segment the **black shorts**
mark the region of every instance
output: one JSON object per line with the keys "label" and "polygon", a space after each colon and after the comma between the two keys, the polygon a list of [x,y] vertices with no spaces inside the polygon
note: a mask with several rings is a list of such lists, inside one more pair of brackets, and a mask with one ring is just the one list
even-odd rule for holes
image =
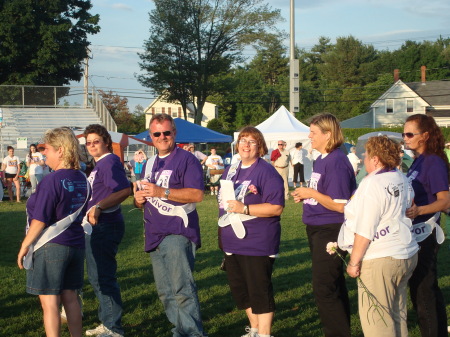
{"label": "black shorts", "polygon": [[232,295],[239,309],[244,310],[251,307],[253,314],[259,314],[275,312],[275,305],[273,291],[273,287],[271,279],[275,258],[266,256],[225,255],[226,270],[228,281]]}
{"label": "black shorts", "polygon": [[8,179],[14,179],[16,176],[16,174],[12,174],[8,173],[5,172],[5,178]]}

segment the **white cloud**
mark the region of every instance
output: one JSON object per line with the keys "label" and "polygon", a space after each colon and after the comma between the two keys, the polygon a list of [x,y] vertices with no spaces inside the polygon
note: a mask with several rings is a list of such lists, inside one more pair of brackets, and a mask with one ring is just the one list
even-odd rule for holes
{"label": "white cloud", "polygon": [[129,6],[125,4],[119,3],[115,3],[117,4],[112,4],[112,6],[111,7],[115,9],[120,10],[133,11],[133,9]]}

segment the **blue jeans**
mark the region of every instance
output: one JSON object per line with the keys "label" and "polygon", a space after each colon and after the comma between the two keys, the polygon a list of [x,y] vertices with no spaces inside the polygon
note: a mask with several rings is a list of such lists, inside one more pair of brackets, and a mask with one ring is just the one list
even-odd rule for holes
{"label": "blue jeans", "polygon": [[113,221],[99,223],[93,227],[92,235],[85,235],[86,247],[86,262],[89,281],[99,302],[98,315],[99,319],[104,326],[113,331],[123,335],[124,333],[121,323],[121,319],[123,310],[120,290],[116,275],[117,267],[116,255],[118,251],[118,247],[124,235],[124,221]]}
{"label": "blue jeans", "polygon": [[150,252],[155,282],[159,297],[165,309],[166,314],[170,322],[176,326],[172,329],[173,337],[199,337],[206,336],[203,331],[196,285],[192,273],[194,268],[195,256],[195,244],[185,237],[180,235],[169,235],[163,240],[155,250]]}

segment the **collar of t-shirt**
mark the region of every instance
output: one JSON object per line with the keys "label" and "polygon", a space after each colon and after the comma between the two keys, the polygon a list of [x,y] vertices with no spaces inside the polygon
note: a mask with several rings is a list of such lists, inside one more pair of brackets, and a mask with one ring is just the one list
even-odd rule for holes
{"label": "collar of t-shirt", "polygon": [[100,157],[99,158],[97,161],[97,162],[104,158],[105,157],[111,154],[110,152],[109,152],[105,154]]}

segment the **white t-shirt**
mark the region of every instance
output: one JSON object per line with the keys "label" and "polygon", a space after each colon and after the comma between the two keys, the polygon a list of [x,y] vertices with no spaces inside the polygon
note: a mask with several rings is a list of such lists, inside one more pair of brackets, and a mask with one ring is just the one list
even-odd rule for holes
{"label": "white t-shirt", "polygon": [[207,161],[206,159],[205,165],[210,165],[214,166],[214,169],[219,170],[224,168],[223,161],[220,155],[215,154],[217,155],[212,155],[208,156]]}
{"label": "white t-shirt", "polygon": [[[339,246],[346,248],[344,243],[354,242],[354,232],[372,241],[367,249],[364,260],[386,257],[392,257],[398,259],[406,259],[411,257],[420,249],[417,243],[411,235],[412,223],[405,215],[406,208],[410,207],[414,196],[414,192],[405,175],[397,170],[378,174],[373,172],[362,180],[356,192],[344,209],[345,219],[339,237]],[[352,247],[346,249],[351,253]]]}
{"label": "white t-shirt", "polygon": [[5,173],[12,174],[17,174],[18,170],[18,166],[20,163],[19,159],[17,156],[9,157],[11,156],[6,156],[3,160],[3,164],[6,166],[5,171]]}
{"label": "white t-shirt", "polygon": [[[32,175],[43,174],[43,168],[39,163],[42,159],[43,161],[43,156],[40,152],[36,152],[31,154],[31,161],[29,167],[29,174]],[[30,157],[28,154],[27,156],[27,163],[29,159],[30,161]]]}
{"label": "white t-shirt", "polygon": [[298,150],[295,147],[294,150],[291,151],[292,164],[295,165],[298,163],[299,163],[303,165],[304,163],[304,157],[306,156],[307,152],[306,150],[302,148]]}

